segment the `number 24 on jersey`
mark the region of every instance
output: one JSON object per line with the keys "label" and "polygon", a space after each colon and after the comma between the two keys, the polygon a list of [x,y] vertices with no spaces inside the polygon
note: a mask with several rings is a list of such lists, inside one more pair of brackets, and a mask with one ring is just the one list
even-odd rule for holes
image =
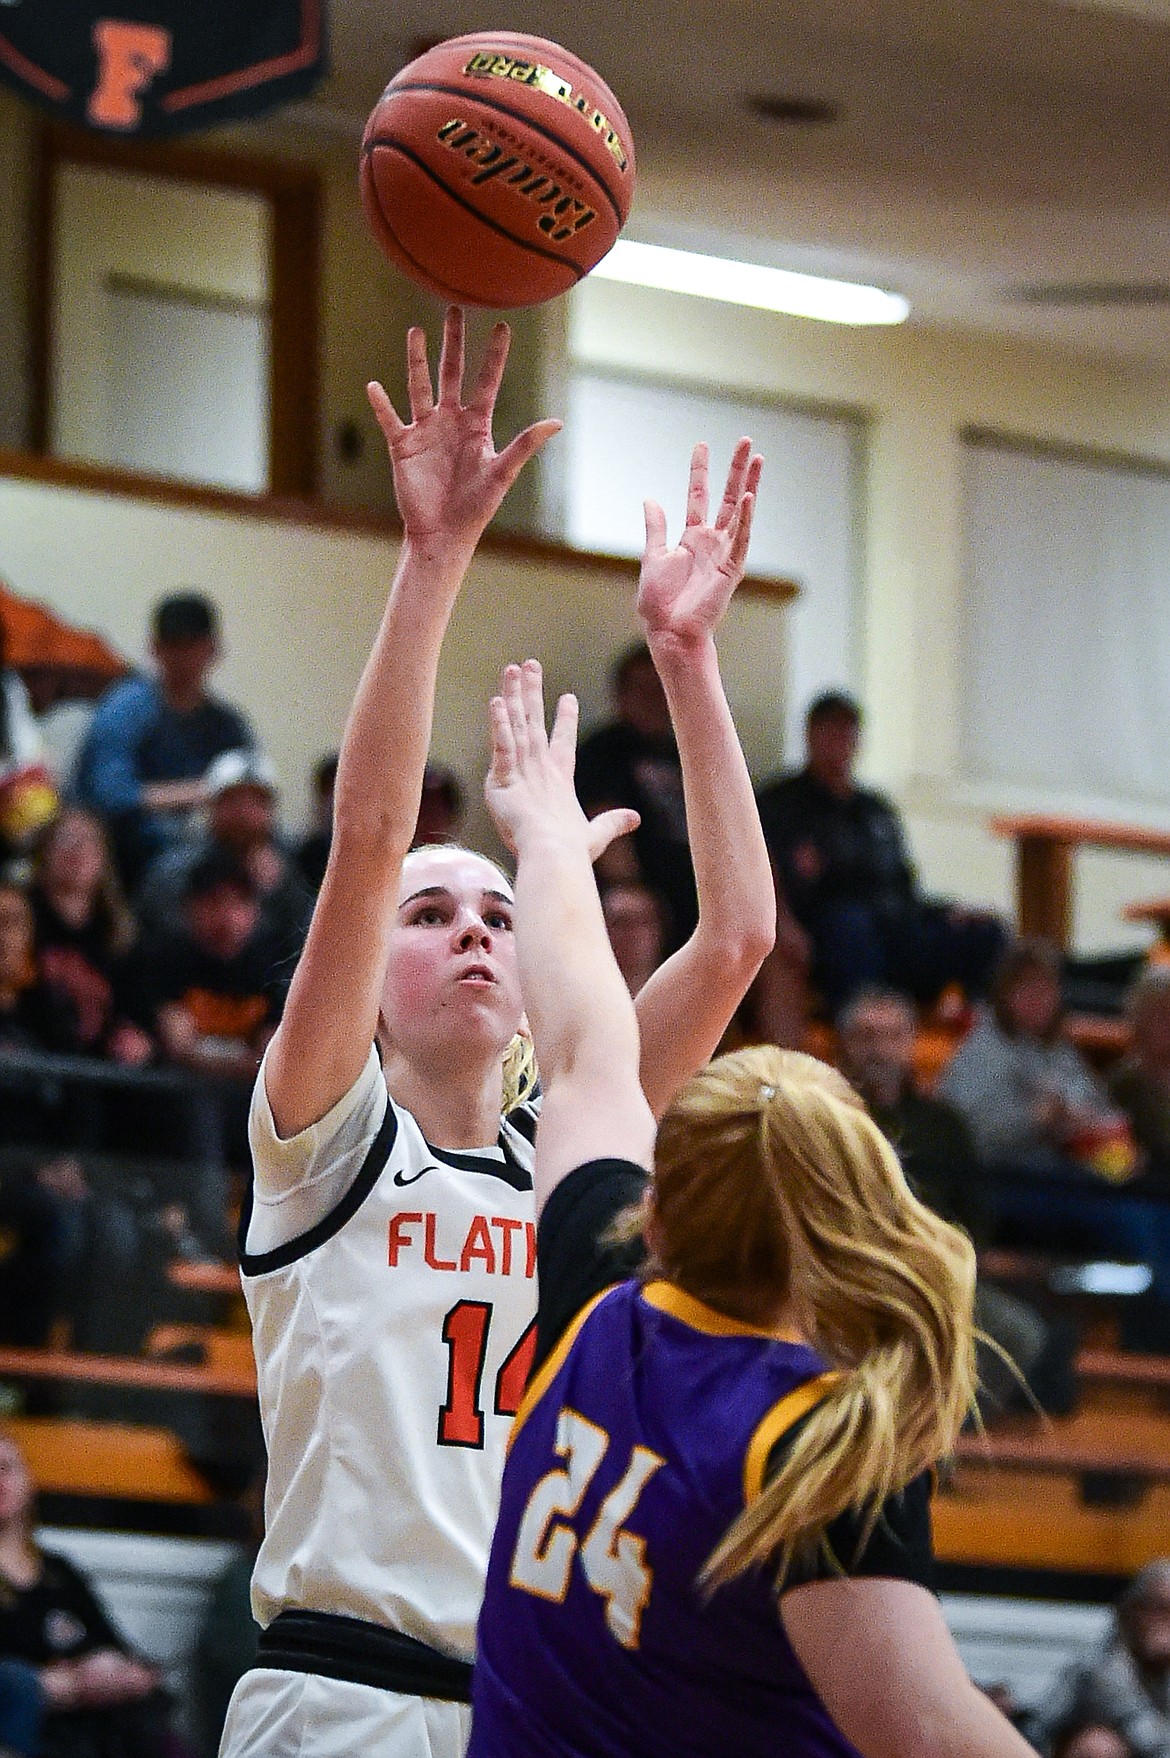
{"label": "number 24 on jersey", "polygon": [[510,1573],[511,1587],[560,1604],[568,1594],[573,1568],[578,1562],[590,1589],[603,1599],[608,1630],[623,1647],[633,1650],[639,1646],[641,1620],[650,1596],[654,1573],[646,1561],[646,1540],[624,1529],[647,1483],[666,1460],[648,1448],[636,1445],[620,1478],[607,1495],[583,1540],[572,1522],[609,1449],[610,1438],[606,1431],[567,1406],[558,1415],[555,1450],[565,1464],[548,1472],[533,1488],[521,1518]]}

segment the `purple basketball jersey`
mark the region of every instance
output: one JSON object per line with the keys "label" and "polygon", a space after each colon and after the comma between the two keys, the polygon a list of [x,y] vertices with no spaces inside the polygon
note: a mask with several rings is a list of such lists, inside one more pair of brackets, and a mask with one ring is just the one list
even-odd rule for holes
{"label": "purple basketball jersey", "polygon": [[823,1394],[825,1365],[811,1348],[729,1321],[668,1283],[623,1284],[599,1297],[535,1376],[514,1428],[479,1629],[470,1758],[850,1758],[857,1758],[812,1689],[784,1633],[769,1572],[756,1570],[705,1596],[696,1580],[716,1544],[761,1484],[773,1443]]}

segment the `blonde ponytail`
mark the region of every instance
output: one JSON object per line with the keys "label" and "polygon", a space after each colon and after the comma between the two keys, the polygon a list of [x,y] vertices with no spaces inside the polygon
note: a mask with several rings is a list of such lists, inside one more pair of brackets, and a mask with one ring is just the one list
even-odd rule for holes
{"label": "blonde ponytail", "polygon": [[809,1057],[766,1045],[721,1058],[690,1083],[662,1123],[656,1155],[654,1230],[658,1268],[689,1291],[732,1315],[767,1324],[785,1300],[838,1377],[805,1421],[776,1474],[733,1524],[708,1561],[703,1578],[712,1587],[755,1565],[778,1561],[780,1572],[824,1542],[825,1528],[846,1509],[860,1509],[864,1543],[886,1498],[951,1450],[976,1392],[973,1313],[975,1269],[971,1242],[914,1198],[895,1153],[842,1075]]}
{"label": "blonde ponytail", "polygon": [[505,1116],[531,1095],[537,1085],[538,1073],[533,1042],[528,1032],[519,1030],[511,1040],[505,1052],[503,1062],[501,1111]]}

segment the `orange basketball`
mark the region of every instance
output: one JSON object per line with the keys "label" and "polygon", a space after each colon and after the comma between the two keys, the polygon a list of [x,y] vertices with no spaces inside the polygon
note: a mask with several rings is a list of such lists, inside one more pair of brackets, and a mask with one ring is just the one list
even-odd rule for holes
{"label": "orange basketball", "polygon": [[361,149],[360,180],[363,207],[376,239],[387,256],[413,280],[449,302],[506,309],[540,303],[570,289],[610,250],[628,216],[635,175],[634,150],[628,122],[609,87],[579,58],[545,39],[512,32],[480,32],[446,40],[414,60],[392,79],[368,120]]}

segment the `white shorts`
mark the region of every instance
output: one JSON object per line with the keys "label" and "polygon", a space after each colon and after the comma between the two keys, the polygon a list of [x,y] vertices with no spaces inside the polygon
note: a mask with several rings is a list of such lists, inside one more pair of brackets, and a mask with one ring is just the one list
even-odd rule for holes
{"label": "white shorts", "polygon": [[469,1738],[471,1710],[467,1705],[405,1695],[316,1675],[259,1668],[248,1671],[236,1686],[230,1703],[220,1748],[220,1758],[462,1758]]}

